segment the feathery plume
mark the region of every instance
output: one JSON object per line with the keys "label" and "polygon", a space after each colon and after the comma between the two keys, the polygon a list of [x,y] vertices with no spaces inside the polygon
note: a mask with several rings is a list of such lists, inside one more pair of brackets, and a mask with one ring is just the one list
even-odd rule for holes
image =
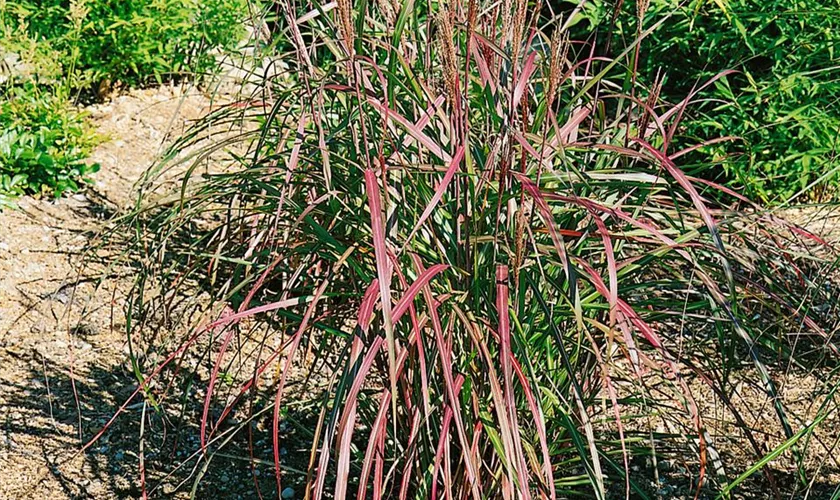
{"label": "feathery plume", "polygon": [[512,0],[503,0],[500,5],[502,22],[501,31],[500,47],[505,49],[511,32],[512,16]]}
{"label": "feathery plume", "polygon": [[561,81],[562,74],[569,48],[569,41],[568,32],[557,28],[552,37],[550,48],[549,77],[549,83],[547,99],[549,108],[553,103],[555,98]]}
{"label": "feathery plume", "polygon": [[647,135],[647,130],[651,115],[650,109],[651,111],[657,103],[662,86],[662,80],[658,76],[646,100],[646,107],[642,110],[642,114],[638,124],[638,137],[643,138]]}
{"label": "feathery plume", "polygon": [[449,99],[454,101],[457,91],[457,63],[455,47],[455,33],[452,15],[453,11],[449,9],[441,9],[438,14],[437,18],[438,28],[438,34],[443,66],[443,77]]}
{"label": "feathery plume", "polygon": [[512,44],[512,52],[511,61],[514,66],[517,64],[524,41],[525,43],[524,37],[527,12],[527,0],[516,0],[515,10],[513,17],[513,28],[511,44]]}
{"label": "feathery plume", "polygon": [[642,24],[645,14],[647,11],[649,6],[650,0],[636,0],[637,17],[640,25]]}
{"label": "feathery plume", "polygon": [[355,31],[352,15],[352,0],[337,0],[337,6],[336,10],[338,19],[338,25],[339,33],[345,44],[349,55],[352,56],[354,51]]}
{"label": "feathery plume", "polygon": [[392,2],[392,0],[377,0],[377,3],[384,19],[389,27],[393,27],[395,23],[397,16],[397,8]]}
{"label": "feathery plume", "polygon": [[475,28],[478,12],[477,0],[469,0],[468,6],[467,23],[467,31],[468,41],[471,40],[473,34],[475,30]]}

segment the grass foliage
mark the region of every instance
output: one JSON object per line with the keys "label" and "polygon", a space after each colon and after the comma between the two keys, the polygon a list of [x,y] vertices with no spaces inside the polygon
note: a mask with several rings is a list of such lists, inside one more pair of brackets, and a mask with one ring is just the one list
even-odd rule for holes
{"label": "grass foliage", "polygon": [[[837,315],[836,292],[824,284],[832,269],[815,256],[836,256],[819,238],[755,207],[728,189],[686,174],[681,165],[695,151],[681,134],[697,88],[675,103],[661,99],[659,82],[640,79],[630,62],[662,24],[644,22],[648,3],[639,1],[636,40],[611,59],[597,52],[592,43],[568,39],[570,13],[548,18],[526,1],[439,3],[341,0],[306,12],[281,2],[276,36],[294,52],[274,55],[295,67],[291,76],[255,80],[256,92],[206,117],[172,152],[195,146],[181,193],[159,196],[152,187],[160,170],[151,171],[138,210],[121,218],[113,237],[132,234],[128,256],[138,274],[127,312],[129,339],[138,388],[114,419],[141,393],[163,421],[192,422],[200,428],[202,472],[231,438],[262,432],[274,444],[268,457],[252,447],[253,457],[274,463],[278,494],[287,484],[304,485],[309,498],[469,498],[654,497],[650,484],[630,466],[651,457],[674,459],[690,466],[686,490],[725,494],[759,471],[773,478],[767,463],[781,454],[792,458],[797,479],[784,490],[804,490],[820,473],[805,456],[825,456],[833,445],[815,438],[822,422],[836,415],[836,377],[824,376],[807,417],[778,396],[779,367],[831,367],[837,353],[831,337]],[[289,408],[311,408],[311,453],[293,467],[280,453]],[[707,400],[716,400],[755,467],[730,462],[719,446],[730,438]],[[229,149],[237,165],[225,172],[197,175],[207,154]],[[768,443],[745,420],[765,405],[775,416]],[[740,400],[733,392],[738,384],[760,387],[761,401]],[[733,213],[721,203],[736,198],[751,209]],[[159,325],[187,329],[183,335],[163,337]],[[204,388],[189,407],[197,378]],[[216,136],[224,127],[240,132]]]}

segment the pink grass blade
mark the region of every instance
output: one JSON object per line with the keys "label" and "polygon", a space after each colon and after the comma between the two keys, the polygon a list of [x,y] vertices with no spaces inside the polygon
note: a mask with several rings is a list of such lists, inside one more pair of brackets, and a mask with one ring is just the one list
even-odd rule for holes
{"label": "pink grass blade", "polygon": [[[364,357],[346,399],[342,414],[337,426],[338,440],[336,444],[338,455],[336,479],[334,498],[338,500],[345,500],[347,483],[349,478],[350,452],[358,402],[358,395],[376,356],[383,343],[382,337],[376,337]],[[357,335],[354,339],[350,357],[349,366],[355,365],[364,347],[362,340]],[[316,484],[322,487],[326,478],[327,470],[326,463],[319,470]],[[326,448],[323,454],[326,455]],[[316,498],[320,497],[319,493]]]}
{"label": "pink grass blade", "polygon": [[174,351],[145,378],[105,424],[76,454],[82,453],[91,447],[110,427],[125,410],[133,399],[167,366],[177,357],[189,348],[203,334],[214,329],[229,325],[256,314],[284,308],[304,303],[310,298],[304,297],[284,300],[250,309],[223,317],[200,328]]}
{"label": "pink grass blade", "polygon": [[318,8],[309,11],[305,14],[297,18],[295,21],[296,24],[303,24],[307,22],[320,16],[322,12],[326,13],[332,10],[337,7],[337,2],[333,1],[318,6]]}
{"label": "pink grass blade", "polygon": [[[427,126],[436,112],[445,101],[445,97],[441,95],[437,97],[414,124],[414,129],[422,131]],[[413,138],[409,135],[403,140],[401,149],[407,148],[412,142]],[[396,161],[400,151],[396,151],[392,153],[387,162],[390,164]]]}
{"label": "pink grass blade", "polygon": [[[624,426],[621,416],[621,412],[618,400],[618,394],[610,376],[610,370],[601,353],[601,349],[587,332],[587,336],[592,344],[592,351],[596,357],[596,361],[601,367],[601,372],[603,380],[603,385],[609,395],[613,411],[613,416],[618,430],[624,464],[625,478],[625,498],[630,498],[630,471],[629,454],[626,445]],[[598,326],[608,335],[612,332],[613,327],[598,324],[595,320],[590,319],[589,322]]]}
{"label": "pink grass blade", "polygon": [[396,122],[404,128],[416,141],[424,146],[433,154],[443,161],[448,163],[452,159],[451,155],[445,151],[442,147],[427,135],[420,128],[400,114],[390,108],[373,97],[368,97],[367,102],[383,115],[387,116],[388,119]]}
{"label": "pink grass blade", "polygon": [[[410,302],[408,308],[413,333],[413,337],[408,341],[411,345],[412,338],[416,343],[417,351],[417,358],[419,361],[420,369],[421,387],[424,411],[425,422],[428,432],[430,433],[429,421],[432,414],[428,377],[428,372],[422,328],[418,319],[414,305]],[[404,275],[397,264],[396,259],[394,259],[395,270],[399,278],[401,286],[405,289],[409,288],[405,279]],[[420,287],[416,288],[419,292]],[[415,293],[412,296],[412,300]]]}
{"label": "pink grass blade", "polygon": [[[224,355],[235,331],[231,330],[225,337],[219,352],[208,382],[208,387],[205,399],[202,417],[200,425],[200,439],[202,450],[206,450],[206,426],[208,418],[210,405],[215,385]],[[278,256],[262,273],[243,301],[239,308],[239,312],[246,311],[255,294],[261,289],[267,277],[275,268],[280,261]]]}
{"label": "pink grass blade", "polygon": [[452,412],[451,408],[447,406],[445,410],[434,461],[431,478],[432,484],[430,498],[433,499],[438,499],[437,491],[438,485],[437,477],[440,470],[441,462],[443,457],[444,447],[449,442],[449,428],[452,417]]}
{"label": "pink grass blade", "polygon": [[414,227],[405,241],[404,247],[409,244],[418,230],[430,215],[441,199],[444,193],[455,174],[459,169],[460,164],[464,157],[465,150],[464,146],[460,146],[457,150],[448,167],[431,200],[424,210]]}
{"label": "pink grass blade", "polygon": [[[460,401],[458,397],[459,390],[456,386],[452,371],[452,363],[449,345],[445,340],[437,309],[437,305],[432,295],[430,287],[427,285],[423,287],[423,292],[429,314],[431,318],[441,363],[441,370],[443,374],[447,398],[452,409],[459,441],[461,448],[467,476],[474,500],[479,500],[481,496],[477,484],[478,470],[469,451],[468,442],[461,414]],[[422,274],[425,270],[421,260],[415,253],[411,256],[418,271]]]}
{"label": "pink grass blade", "polygon": [[516,467],[518,476],[519,496],[526,500],[530,499],[530,494],[528,486],[527,468],[522,448],[514,393],[515,389],[512,382],[513,362],[510,329],[509,309],[508,266],[499,264],[496,269],[496,307],[499,320],[499,335],[501,343],[501,349],[504,389],[504,400],[510,429],[509,433],[512,441],[514,456],[508,456],[508,460],[517,459]]}
{"label": "pink grass blade", "polygon": [[525,90],[536,67],[535,63],[537,52],[532,52],[526,60],[520,72],[518,80],[514,90],[513,98],[511,104],[513,106],[518,106],[524,94]]}
{"label": "pink grass blade", "polygon": [[[439,436],[431,478],[432,484],[430,498],[437,499],[437,476],[440,471],[441,463],[446,449],[449,443],[449,429],[453,414],[452,409],[449,405],[445,405],[444,416],[441,426],[441,431]],[[464,381],[463,375],[458,375],[455,381],[456,392],[459,392]],[[444,480],[447,497],[449,494],[451,486]]]}
{"label": "pink grass blade", "polygon": [[[686,175],[663,153],[641,139],[634,139],[645,151],[649,152],[688,193],[700,215],[710,232],[716,245],[723,254],[725,249],[715,221],[696,189]],[[732,274],[724,258],[724,265],[728,275]]]}
{"label": "pink grass blade", "polygon": [[[700,485],[705,474],[705,461],[707,444],[706,435],[699,411],[690,389],[680,374],[679,368],[655,331],[648,323],[644,321],[634,309],[620,298],[618,302],[619,311],[626,316],[651,345],[663,354],[664,362],[682,389],[682,393],[685,398],[684,404],[690,412],[698,433],[698,437],[700,452]],[[600,276],[590,265],[581,259],[575,258],[576,262],[586,271],[597,290],[603,295],[607,294],[607,288]]]}
{"label": "pink grass blade", "polygon": [[[376,337],[364,357],[346,399],[347,402],[338,425],[338,432],[342,437],[338,444],[341,449],[338,457],[349,459],[349,439],[352,438],[352,428],[354,424],[355,410],[357,406],[359,393],[378,352],[383,345],[383,341],[382,337]],[[357,337],[354,342],[362,345],[361,340]],[[344,439],[345,435],[349,438],[346,442]],[[345,430],[349,427],[351,430]],[[346,444],[347,448],[343,448]]]}
{"label": "pink grass blade", "polygon": [[231,329],[225,337],[216,358],[208,383],[204,404],[203,412],[200,424],[200,441],[202,450],[206,450],[206,426],[214,387],[227,348],[236,331]]}
{"label": "pink grass blade", "polygon": [[618,299],[618,282],[616,261],[612,241],[605,223],[597,213],[590,212],[602,237],[609,276],[609,294],[608,299],[610,307],[609,324],[612,329],[615,325],[616,317],[616,307]]}
{"label": "pink grass blade", "polygon": [[573,135],[577,130],[582,122],[589,116],[593,108],[589,106],[584,106],[575,110],[565,124],[556,131],[556,139],[560,141],[560,145],[564,145],[574,141]]}
{"label": "pink grass blade", "polygon": [[379,286],[378,279],[374,279],[367,288],[362,300],[357,317],[357,323],[363,332],[367,332],[371,322],[376,302],[379,295]]}
{"label": "pink grass blade", "polygon": [[[355,422],[356,409],[354,404],[348,413],[348,420],[351,424],[339,429],[339,445],[340,449],[337,463],[336,482],[334,496],[335,500],[344,500],[346,496],[347,485],[349,477],[350,459],[350,445],[352,441],[353,426]],[[319,484],[323,483],[323,478],[326,474],[326,467],[321,467],[319,471]],[[320,498],[319,494],[316,498]]]}
{"label": "pink grass blade", "polygon": [[275,470],[275,476],[278,495],[282,492],[281,483],[280,449],[279,442],[279,430],[280,410],[283,391],[288,374],[304,332],[307,330],[308,326],[319,300],[324,293],[329,282],[326,278],[321,284],[314,295],[314,300],[310,303],[305,312],[298,328],[293,338],[292,344],[281,374],[275,397],[272,425],[273,441],[273,454]]}
{"label": "pink grass blade", "polygon": [[549,490],[550,500],[556,500],[556,491],[553,476],[550,452],[548,447],[547,434],[544,415],[538,401],[534,396],[530,383],[523,371],[519,363],[514,356],[512,360],[512,366],[523,388],[529,408],[532,414],[537,431],[541,451],[543,460],[543,469],[545,485]]}
{"label": "pink grass blade", "polygon": [[386,425],[384,421],[381,425],[382,429],[377,433],[374,477],[373,490],[373,499],[378,500],[383,498],[383,478],[385,466],[384,460],[385,452]]}
{"label": "pink grass blade", "polygon": [[[362,465],[362,469],[359,478],[359,488],[357,494],[357,499],[362,500],[366,499],[367,485],[374,463],[374,459],[379,441],[379,436],[386,432],[386,424],[390,398],[390,391],[384,390],[380,399],[379,410],[372,426],[364,459]],[[378,498],[375,494],[374,498]]]}
{"label": "pink grass blade", "polygon": [[395,373],[396,363],[396,344],[394,336],[391,297],[390,288],[392,269],[385,239],[385,231],[378,183],[375,172],[368,167],[364,173],[366,189],[371,217],[371,227],[383,315],[383,322],[388,348],[390,389],[393,395],[392,402],[393,423],[396,428],[397,410],[396,406],[397,392],[397,382]]}
{"label": "pink grass blade", "polygon": [[421,417],[419,412],[415,410],[412,419],[411,428],[407,446],[410,450],[405,462],[402,473],[402,478],[400,486],[399,500],[406,500],[407,498],[409,485],[412,478],[411,468],[416,464],[414,458],[417,452],[417,438],[420,426]]}
{"label": "pink grass blade", "polygon": [[489,65],[486,59],[479,49],[477,44],[473,43],[471,46],[472,57],[476,60],[477,66],[482,83],[490,88],[491,93],[495,94],[496,90],[495,80],[492,76]]}
{"label": "pink grass blade", "polygon": [[437,264],[425,269],[406,291],[400,299],[395,305],[392,311],[392,316],[394,324],[398,323],[404,314],[409,308],[417,294],[439,273],[449,268],[447,264]]}
{"label": "pink grass blade", "polygon": [[697,94],[718,80],[731,74],[738,73],[738,70],[726,70],[719,73],[705,82],[700,86],[693,89],[686,98],[675,105],[669,110],[661,115],[660,118],[663,122],[667,120],[672,116],[676,115],[676,118],[672,124],[668,136],[664,138],[665,140],[664,150],[666,151],[676,131],[685,110]]}

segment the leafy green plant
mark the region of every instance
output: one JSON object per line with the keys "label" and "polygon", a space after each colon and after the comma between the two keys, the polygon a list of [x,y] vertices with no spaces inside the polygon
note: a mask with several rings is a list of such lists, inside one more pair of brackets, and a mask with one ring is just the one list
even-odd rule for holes
{"label": "leafy green plant", "polygon": [[[296,70],[287,78],[256,79],[263,92],[212,113],[174,147],[171,153],[200,144],[178,194],[156,193],[155,180],[167,163],[148,172],[138,210],[119,219],[111,235],[138,277],[125,314],[137,389],[86,448],[90,447],[141,392],[159,412],[160,422],[181,419],[198,426],[202,467],[192,491],[225,444],[245,433],[253,459],[273,462],[277,495],[292,480],[311,498],[531,498],[655,496],[630,470],[636,458],[669,456],[694,467],[692,491],[706,487],[724,493],[731,476],[737,485],[778,456],[789,452],[797,460],[809,450],[801,443],[821,428],[779,397],[772,358],[796,365],[802,358],[795,339],[779,332],[808,332],[812,349],[833,366],[836,349],[827,332],[837,317],[801,306],[803,296],[836,313],[836,299],[822,283],[828,273],[806,255],[835,251],[816,236],[762,211],[730,212],[713,200],[740,195],[684,172],[680,165],[695,149],[680,147],[681,119],[696,93],[673,105],[663,101],[623,62],[657,26],[646,27],[614,60],[591,55],[591,46],[569,40],[564,18],[545,19],[526,2],[354,3],[340,0],[332,10],[282,11],[281,33],[295,49]],[[292,400],[313,409],[309,460],[293,468],[282,461],[280,423]],[[739,469],[718,452],[731,433],[718,434],[702,397],[718,402],[756,463]],[[199,164],[213,152],[235,146],[238,168],[194,179]],[[776,451],[768,455],[743,414],[772,406],[777,424],[763,431]],[[199,377],[207,387],[190,412],[164,404],[176,387],[190,388]],[[765,400],[732,403],[732,386],[740,381],[761,385]],[[798,460],[790,490],[807,488],[809,475],[820,474]],[[267,457],[250,445],[261,428],[273,444]],[[837,377],[827,377],[817,392],[832,402]],[[159,324],[185,326],[186,335],[162,336]],[[217,138],[214,130],[247,122],[238,134]],[[814,422],[836,415],[836,404],[825,403]],[[144,470],[172,465],[148,459]],[[652,432],[659,422],[673,431]]]}
{"label": "leafy green plant", "polygon": [[[722,168],[703,175],[723,181],[747,195],[767,202],[782,203],[797,195],[799,201],[836,199],[840,178],[840,166],[837,162],[837,131],[840,126],[840,84],[838,79],[840,30],[840,1],[807,0],[796,2],[749,0],[695,0],[688,2],[652,0],[646,19],[652,22],[668,16],[666,27],[652,33],[638,62],[641,77],[650,82],[659,75],[663,77],[662,97],[675,102],[698,84],[725,70],[736,70],[702,93],[703,100],[692,111],[697,118],[686,122],[685,136],[697,142],[722,136],[738,137],[740,141],[720,143],[697,152],[691,160],[701,164],[713,162]],[[623,40],[632,39],[636,29],[632,2],[625,2],[623,11],[610,25],[612,5],[600,4],[599,14],[587,16],[587,20],[608,32],[614,48]]]}
{"label": "leafy green plant", "polygon": [[0,190],[7,196],[28,193],[39,193],[60,196],[63,192],[76,190],[98,166],[84,162],[97,140],[85,118],[71,106],[70,97],[90,99],[118,85],[140,85],[188,76],[200,77],[217,69],[215,51],[233,49],[244,35],[243,19],[248,15],[248,0],[110,0],[106,1],[12,0],[0,3],[0,82],[3,86],[0,97]]}
{"label": "leafy green plant", "polygon": [[162,80],[211,72],[217,67],[213,51],[234,49],[244,35],[244,20],[248,14],[248,0],[192,0],[188,1],[162,0],[114,0],[90,2],[79,0],[68,3],[56,0],[22,1],[10,1],[8,9],[26,17],[26,29],[31,38],[47,40],[59,51],[75,62],[67,77],[76,79],[74,86],[84,88],[105,83],[131,85],[140,85]]}
{"label": "leafy green plant", "polygon": [[48,92],[42,92],[33,84],[5,88],[0,105],[0,192],[6,195],[39,194],[59,197],[66,191],[76,191],[81,187],[80,183],[88,181],[88,176],[98,170],[99,166],[86,161],[93,148],[100,140],[82,113],[76,111],[70,103]]}

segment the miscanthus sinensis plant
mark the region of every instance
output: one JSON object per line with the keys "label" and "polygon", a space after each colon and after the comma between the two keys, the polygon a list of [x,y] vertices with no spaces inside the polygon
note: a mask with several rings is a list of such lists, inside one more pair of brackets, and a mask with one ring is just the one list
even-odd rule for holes
{"label": "miscanthus sinensis plant", "polygon": [[[790,488],[807,488],[821,468],[804,459],[811,449],[825,457],[833,443],[811,437],[835,413],[833,380],[826,376],[808,416],[795,413],[779,394],[778,376],[804,359],[825,367],[836,359],[831,317],[837,314],[819,257],[836,255],[820,238],[750,204],[738,194],[682,172],[679,161],[691,150],[672,147],[696,94],[674,104],[658,99],[659,82],[638,82],[632,69],[649,33],[668,21],[645,27],[645,3],[638,5],[638,40],[613,58],[596,53],[591,42],[568,40],[567,27],[575,12],[558,13],[524,0],[415,2],[341,0],[302,10],[281,1],[273,49],[290,73],[256,78],[256,92],[209,115],[172,149],[201,144],[179,193],[166,199],[146,194],[118,228],[132,227],[138,280],[128,311],[130,336],[147,357],[132,356],[140,383],[135,391],[165,414],[164,395],[183,385],[178,368],[192,351],[204,354],[195,373],[204,379],[195,419],[205,461],[236,433],[267,433],[273,451],[253,457],[274,463],[277,494],[288,484],[305,484],[306,498],[559,498],[577,494],[595,498],[655,496],[643,474],[630,474],[641,457],[680,459],[691,468],[688,490],[727,493],[760,469],[777,489],[767,462],[780,456],[791,457],[796,478]],[[314,402],[311,451],[306,470],[284,466],[281,429],[287,406],[301,399]],[[229,148],[236,166],[198,179],[198,166],[208,154]],[[767,443],[746,421],[761,406],[774,414]],[[188,287],[199,287],[211,300],[197,301],[198,321],[173,313],[194,295]],[[189,333],[165,338],[149,324],[157,312]],[[733,440],[752,462],[728,463],[718,444]],[[733,388],[744,381],[759,386],[762,397],[752,402],[737,397]],[[226,124],[241,131],[216,139],[213,131]]]}

